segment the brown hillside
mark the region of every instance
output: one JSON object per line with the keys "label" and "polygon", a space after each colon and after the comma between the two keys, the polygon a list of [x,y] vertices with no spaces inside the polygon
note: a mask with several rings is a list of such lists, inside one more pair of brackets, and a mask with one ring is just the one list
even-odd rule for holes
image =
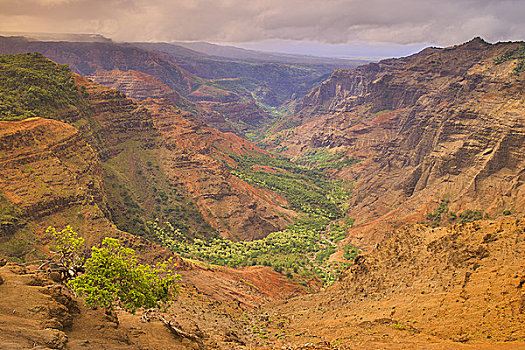
{"label": "brown hillside", "polygon": [[339,280],[324,292],[266,306],[272,320],[280,320],[265,323],[264,332],[269,335],[269,345],[262,348],[271,349],[344,349],[519,349],[525,348],[525,291],[525,226],[522,219],[507,219],[495,221],[483,221],[435,229],[420,225],[409,225],[397,230],[383,240],[373,252],[359,258],[353,266],[340,276]]}
{"label": "brown hillside", "polygon": [[312,147],[328,147],[361,159],[361,163],[342,170],[338,176],[355,182],[355,195],[352,199],[349,215],[358,218],[357,224],[366,224],[352,233],[354,241],[364,246],[378,242],[386,229],[404,222],[422,220],[437,207],[441,198],[450,200],[449,209],[459,213],[467,209],[485,211],[492,217],[500,214],[505,210],[522,213],[525,209],[523,179],[525,164],[525,98],[524,73],[513,74],[517,59],[511,59],[495,65],[496,58],[519,47],[523,43],[502,43],[491,45],[478,38],[465,44],[444,49],[428,48],[418,54],[404,58],[387,60],[350,70],[337,70],[298,105],[297,114],[291,121],[302,124],[295,128],[293,133],[284,133],[280,146],[289,156],[296,156]]}

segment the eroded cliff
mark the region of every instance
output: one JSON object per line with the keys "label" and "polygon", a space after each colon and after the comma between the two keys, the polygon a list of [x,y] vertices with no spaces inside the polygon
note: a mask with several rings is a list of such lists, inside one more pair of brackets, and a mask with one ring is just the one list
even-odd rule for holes
{"label": "eroded cliff", "polygon": [[450,201],[449,209],[459,212],[469,209],[485,211],[490,216],[501,215],[504,210],[523,213],[523,173],[525,165],[525,119],[524,73],[515,70],[519,58],[497,61],[506,53],[518,50],[524,43],[500,43],[492,45],[477,38],[462,45],[442,49],[430,48],[412,56],[373,63],[351,70],[339,70],[303,99],[289,123],[301,124],[291,132],[283,131],[278,146],[289,156],[297,156],[312,148],[327,148],[360,159],[360,163],[339,172],[340,177],[355,183],[354,194],[348,214],[358,218],[358,223],[371,224],[354,232],[355,241],[365,245],[379,241],[384,230],[406,220],[422,220],[437,207],[441,199]]}

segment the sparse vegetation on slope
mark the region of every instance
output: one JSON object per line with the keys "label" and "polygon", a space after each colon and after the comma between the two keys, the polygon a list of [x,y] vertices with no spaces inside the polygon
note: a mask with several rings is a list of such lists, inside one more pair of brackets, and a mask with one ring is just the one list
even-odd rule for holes
{"label": "sparse vegetation on slope", "polygon": [[519,60],[513,70],[512,74],[518,74],[525,71],[525,44],[524,44],[512,50],[506,52],[500,56],[494,59],[494,64],[500,64],[509,60],[515,60],[515,59]]}
{"label": "sparse vegetation on slope", "polygon": [[432,212],[427,214],[427,221],[426,223],[432,227],[435,227],[453,223],[466,223],[471,222],[485,218],[488,218],[488,214],[484,213],[480,210],[474,210],[468,209],[462,212],[458,213],[449,210],[448,207],[450,200],[446,199],[442,199],[438,207]]}

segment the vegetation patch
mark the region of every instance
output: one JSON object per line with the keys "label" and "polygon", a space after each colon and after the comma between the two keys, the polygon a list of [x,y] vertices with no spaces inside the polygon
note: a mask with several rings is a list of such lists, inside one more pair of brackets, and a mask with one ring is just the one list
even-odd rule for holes
{"label": "vegetation patch", "polygon": [[[134,234],[152,238],[145,222],[158,219],[162,222],[168,221],[187,236],[213,236],[213,228],[206,222],[198,209],[188,197],[182,186],[176,186],[168,179],[162,170],[155,155],[148,150],[142,150],[135,141],[127,141],[123,150],[119,155],[104,163],[109,204],[113,220],[119,229]],[[131,176],[134,181],[127,181]]]}
{"label": "vegetation patch", "polygon": [[[332,180],[326,175],[317,170],[298,165],[283,157],[273,157],[269,155],[248,155],[238,156],[233,154],[228,155],[236,161],[237,167],[231,169],[231,173],[244,181],[260,187],[267,188],[281,194],[288,199],[292,209],[305,213],[333,219],[341,218],[344,214],[343,204],[350,198],[350,192],[346,183]],[[258,171],[256,166],[274,168],[276,172]]]}
{"label": "vegetation patch", "polygon": [[296,163],[303,166],[308,167],[312,167],[320,171],[328,170],[332,169],[341,170],[342,168],[351,166],[359,162],[361,160],[354,158],[349,157],[343,152],[337,152],[331,151],[326,148],[312,148],[297,158]]}
{"label": "vegetation patch", "polygon": [[186,258],[195,258],[218,265],[236,267],[258,265],[269,266],[293,279],[309,278],[316,276],[328,284],[334,281],[337,274],[341,268],[340,263],[328,263],[328,258],[336,251],[336,245],[324,237],[328,219],[317,216],[304,216],[285,230],[272,233],[263,239],[248,241],[235,242],[219,237],[208,240],[198,239],[190,240],[177,229],[168,223],[162,226],[157,222],[148,223],[158,242]]}
{"label": "vegetation patch", "polygon": [[442,199],[438,207],[434,212],[427,214],[427,219],[426,223],[432,227],[440,226],[444,224],[457,223],[466,223],[471,222],[485,218],[488,218],[488,214],[484,213],[480,210],[474,210],[468,209],[462,212],[458,213],[453,212],[448,210],[448,206],[450,202],[448,199]]}
{"label": "vegetation patch", "polygon": [[63,109],[74,108],[82,103],[83,90],[78,88],[74,83],[71,71],[67,65],[58,65],[37,53],[0,56],[0,120],[20,120],[30,117],[43,117],[55,119],[59,119],[58,112]]}
{"label": "vegetation patch", "polygon": [[500,64],[510,60],[518,59],[519,60],[513,70],[512,74],[518,74],[525,71],[525,45],[521,45],[513,50],[508,51],[493,60],[495,64]]}
{"label": "vegetation patch", "polygon": [[352,244],[347,244],[343,249],[343,258],[347,260],[354,260],[360,253],[359,249]]}

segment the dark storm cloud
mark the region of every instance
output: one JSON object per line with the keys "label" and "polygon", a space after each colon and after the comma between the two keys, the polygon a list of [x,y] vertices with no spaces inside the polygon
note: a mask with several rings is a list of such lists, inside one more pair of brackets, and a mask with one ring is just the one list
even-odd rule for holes
{"label": "dark storm cloud", "polygon": [[522,40],[525,36],[523,17],[525,13],[525,1],[520,0],[296,0],[46,0],[0,0],[0,31],[39,32],[100,33],[118,40],[134,41],[151,40],[163,41],[182,40],[201,40],[225,42],[246,42],[273,39],[300,40],[335,44],[357,42],[380,43],[429,43],[444,45],[465,41],[479,35],[490,41],[511,40]]}

